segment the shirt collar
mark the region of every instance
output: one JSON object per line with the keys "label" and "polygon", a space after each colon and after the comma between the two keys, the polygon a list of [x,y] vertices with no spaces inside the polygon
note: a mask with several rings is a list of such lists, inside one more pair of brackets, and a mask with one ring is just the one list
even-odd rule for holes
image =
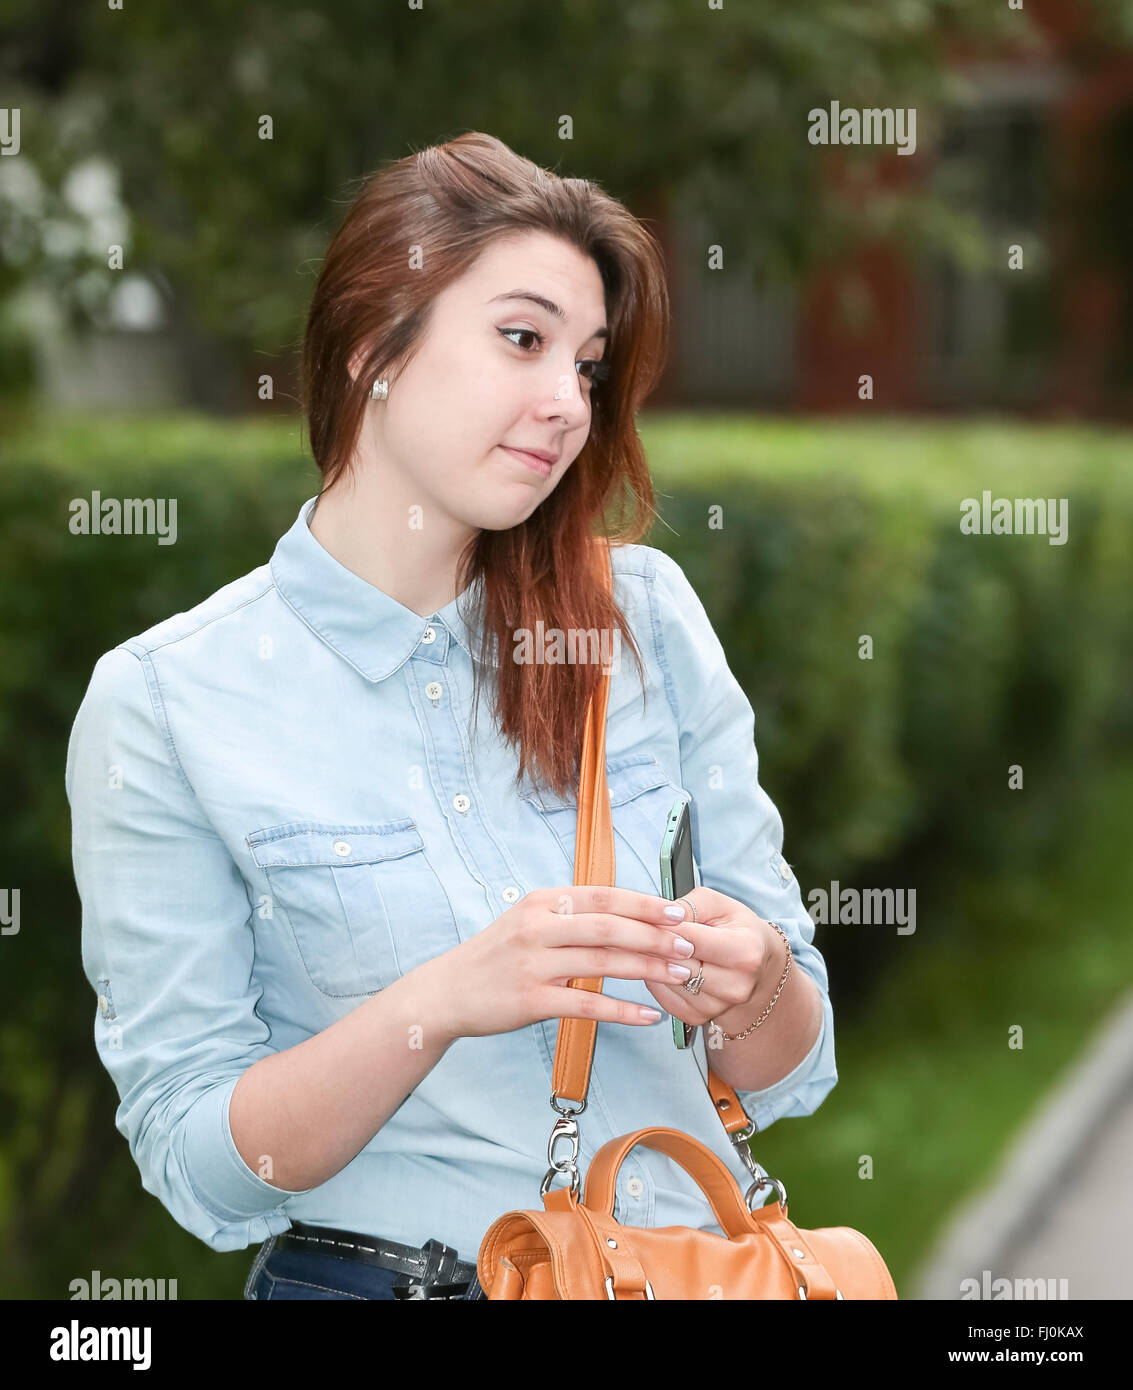
{"label": "shirt collar", "polygon": [[278,540],[269,565],[277,589],[299,618],[322,640],[372,682],[383,680],[401,667],[421,643],[425,630],[440,623],[472,657],[479,642],[479,627],[469,624],[465,615],[475,613],[483,589],[480,579],[427,620],[339,563],[313,535],[308,522],[317,497],[304,502],[292,527]]}

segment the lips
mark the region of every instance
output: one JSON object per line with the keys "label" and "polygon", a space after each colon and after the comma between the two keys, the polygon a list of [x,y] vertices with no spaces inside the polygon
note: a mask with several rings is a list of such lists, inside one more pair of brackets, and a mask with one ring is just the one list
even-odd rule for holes
{"label": "lips", "polygon": [[543,456],[548,451],[533,452],[502,445],[499,447],[516,459],[524,463],[532,470],[545,477],[551,473],[555,459],[554,455]]}
{"label": "lips", "polygon": [[530,454],[552,465],[557,461],[558,455],[552,451],[539,448],[529,448],[522,446],[504,446],[518,452]]}

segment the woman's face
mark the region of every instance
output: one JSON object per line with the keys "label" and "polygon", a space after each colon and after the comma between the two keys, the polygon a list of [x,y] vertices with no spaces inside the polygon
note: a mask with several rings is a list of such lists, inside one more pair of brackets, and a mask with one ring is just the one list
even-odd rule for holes
{"label": "woman's face", "polygon": [[[586,442],[591,421],[591,378],[605,353],[605,292],[596,264],[572,246],[543,232],[525,232],[493,243],[464,275],[437,297],[417,355],[401,373],[391,372],[388,400],[369,405],[370,425],[392,484],[391,499],[407,497],[421,505],[423,526],[436,516],[451,525],[501,530],[522,522],[553,491]],[[546,451],[555,459],[547,473],[535,470],[505,447]],[[538,296],[561,309],[561,315],[527,298],[510,297],[517,290]]]}

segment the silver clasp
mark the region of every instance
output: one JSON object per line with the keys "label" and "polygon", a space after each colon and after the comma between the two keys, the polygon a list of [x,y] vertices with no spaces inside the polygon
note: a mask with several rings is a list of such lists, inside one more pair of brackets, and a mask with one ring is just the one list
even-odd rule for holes
{"label": "silver clasp", "polygon": [[785,1188],[781,1181],[770,1177],[752,1155],[747,1141],[755,1132],[754,1121],[749,1119],[748,1125],[743,1129],[729,1136],[743,1164],[751,1174],[754,1180],[745,1193],[745,1201],[750,1211],[754,1211],[753,1199],[758,1192],[770,1185],[777,1189],[784,1216],[787,1212],[787,1198]]}
{"label": "silver clasp", "polygon": [[[552,1092],[550,1103],[558,1113],[548,1141],[547,1152],[549,1167],[540,1184],[540,1197],[544,1197],[551,1187],[556,1173],[569,1175],[571,1191],[576,1195],[580,1192],[580,1177],[577,1161],[579,1154],[579,1134],[577,1122],[574,1117],[587,1107],[585,1101],[575,1110],[564,1110]],[[564,1139],[569,1141],[571,1146],[569,1157],[560,1159],[555,1156],[555,1145]]]}
{"label": "silver clasp", "polygon": [[576,1163],[579,1154],[578,1127],[574,1118],[560,1117],[555,1122],[548,1143],[547,1153],[550,1166],[557,1171],[564,1171],[567,1165],[556,1158],[554,1150],[557,1143],[564,1139],[569,1140],[571,1147],[569,1163]]}
{"label": "silver clasp", "polygon": [[757,1191],[769,1185],[773,1185],[777,1189],[780,1203],[784,1216],[787,1215],[787,1199],[784,1185],[779,1179],[771,1178],[765,1174],[761,1177],[757,1177],[747,1190],[745,1197],[749,1210],[755,1211],[752,1200]]}

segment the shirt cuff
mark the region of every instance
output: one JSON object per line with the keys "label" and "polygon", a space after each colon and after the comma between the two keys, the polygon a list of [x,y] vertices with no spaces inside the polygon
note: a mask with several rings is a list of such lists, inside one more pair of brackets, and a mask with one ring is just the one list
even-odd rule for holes
{"label": "shirt cuff", "polygon": [[213,1087],[202,1096],[186,1118],[185,1171],[201,1202],[222,1221],[246,1220],[264,1214],[281,1206],[292,1197],[303,1195],[315,1189],[288,1190],[271,1184],[250,1169],[235,1145],[229,1123],[229,1103],[240,1077],[234,1077],[231,1082]]}

